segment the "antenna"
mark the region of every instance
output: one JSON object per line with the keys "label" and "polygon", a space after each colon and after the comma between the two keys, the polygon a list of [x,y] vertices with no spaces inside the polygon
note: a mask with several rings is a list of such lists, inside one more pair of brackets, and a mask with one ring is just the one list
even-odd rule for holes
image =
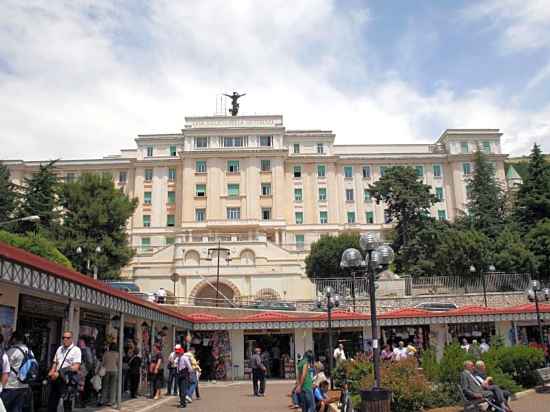
{"label": "antenna", "polygon": [[217,95],[216,96],[216,108],[215,115],[218,116],[226,116],[227,114],[227,100],[223,94],[219,94]]}

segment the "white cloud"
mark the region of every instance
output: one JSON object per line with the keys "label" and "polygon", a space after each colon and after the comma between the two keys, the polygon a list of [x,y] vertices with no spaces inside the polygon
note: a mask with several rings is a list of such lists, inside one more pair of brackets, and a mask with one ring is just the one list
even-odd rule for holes
{"label": "white cloud", "polygon": [[[109,1],[51,2],[19,2],[14,0],[2,8],[7,12],[0,14],[0,111],[2,158],[46,159],[103,156],[134,145],[133,140],[138,133],[175,132],[183,127],[185,115],[214,114],[216,94],[237,90],[248,93],[241,103],[242,113],[283,113],[287,128],[321,128],[335,130],[338,143],[433,142],[446,127],[500,127],[505,133],[506,150],[523,153],[537,136],[548,136],[550,132],[547,122],[550,108],[533,113],[524,112],[510,103],[498,91],[480,90],[458,95],[443,84],[427,96],[392,74],[371,73],[369,58],[374,52],[363,37],[363,30],[372,18],[369,10],[336,10],[334,1],[326,0],[287,1],[258,2],[252,1],[150,2],[138,10],[136,6],[116,7]],[[354,85],[353,89],[341,87],[341,81]]]}

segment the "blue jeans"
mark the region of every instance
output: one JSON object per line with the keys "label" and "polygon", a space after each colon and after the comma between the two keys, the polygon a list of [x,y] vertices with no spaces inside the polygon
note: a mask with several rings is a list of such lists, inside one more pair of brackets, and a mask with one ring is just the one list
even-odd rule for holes
{"label": "blue jeans", "polygon": [[296,406],[300,406],[300,408],[302,403],[301,400],[301,395],[297,393],[294,391],[292,391],[292,397],[291,395],[293,405]]}
{"label": "blue jeans", "polygon": [[302,402],[301,407],[302,405],[302,412],[316,412],[316,408],[314,399],[313,390],[302,390],[301,393],[300,397]]}
{"label": "blue jeans", "polygon": [[174,396],[178,394],[178,387],[179,385],[177,377],[177,369],[175,368],[169,368],[169,375],[168,380],[167,395],[171,395],[173,389]]}

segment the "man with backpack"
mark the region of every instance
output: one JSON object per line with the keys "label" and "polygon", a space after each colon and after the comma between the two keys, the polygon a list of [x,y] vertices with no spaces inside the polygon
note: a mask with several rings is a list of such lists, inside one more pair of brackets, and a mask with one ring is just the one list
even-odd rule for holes
{"label": "man with backpack", "polygon": [[2,398],[2,390],[4,385],[7,384],[8,379],[10,370],[10,366],[8,357],[3,348],[3,339],[4,339],[2,334],[0,334],[0,412],[6,412]]}
{"label": "man with backpack", "polygon": [[7,352],[10,365],[10,371],[8,381],[3,390],[2,397],[6,410],[12,412],[22,412],[24,406],[29,392],[29,381],[33,379],[34,374],[38,372],[38,365],[31,352],[24,342],[24,336],[20,331],[15,331],[10,339],[11,343],[10,347]]}

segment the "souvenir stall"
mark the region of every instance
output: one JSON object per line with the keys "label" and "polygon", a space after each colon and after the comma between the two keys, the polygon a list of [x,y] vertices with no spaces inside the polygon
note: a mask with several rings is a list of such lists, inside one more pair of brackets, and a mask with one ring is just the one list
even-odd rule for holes
{"label": "souvenir stall", "polygon": [[404,342],[406,346],[411,344],[416,348],[421,350],[429,347],[430,328],[429,325],[402,326],[389,326],[381,327],[381,338],[382,344],[398,345],[400,341]]}
{"label": "souvenir stall", "polygon": [[448,330],[453,342],[463,343],[462,342],[465,338],[470,344],[474,340],[481,342],[482,337],[486,342],[490,344],[492,336],[496,336],[496,331],[495,322],[478,322],[474,323],[448,324]]}
{"label": "souvenir stall", "polygon": [[[250,361],[256,347],[262,348],[262,358],[267,368],[266,375],[267,378],[283,378],[291,372],[294,373],[294,332],[283,330],[276,330],[260,331],[244,331],[244,363],[245,367],[244,372],[245,379],[251,378],[252,371],[250,367]],[[288,370],[291,365],[292,370]]]}
{"label": "souvenir stall", "polygon": [[228,371],[231,369],[231,346],[228,331],[204,332],[200,332],[194,331],[189,344],[194,347],[196,351],[196,356],[202,369],[201,380],[223,380],[227,378]]}

